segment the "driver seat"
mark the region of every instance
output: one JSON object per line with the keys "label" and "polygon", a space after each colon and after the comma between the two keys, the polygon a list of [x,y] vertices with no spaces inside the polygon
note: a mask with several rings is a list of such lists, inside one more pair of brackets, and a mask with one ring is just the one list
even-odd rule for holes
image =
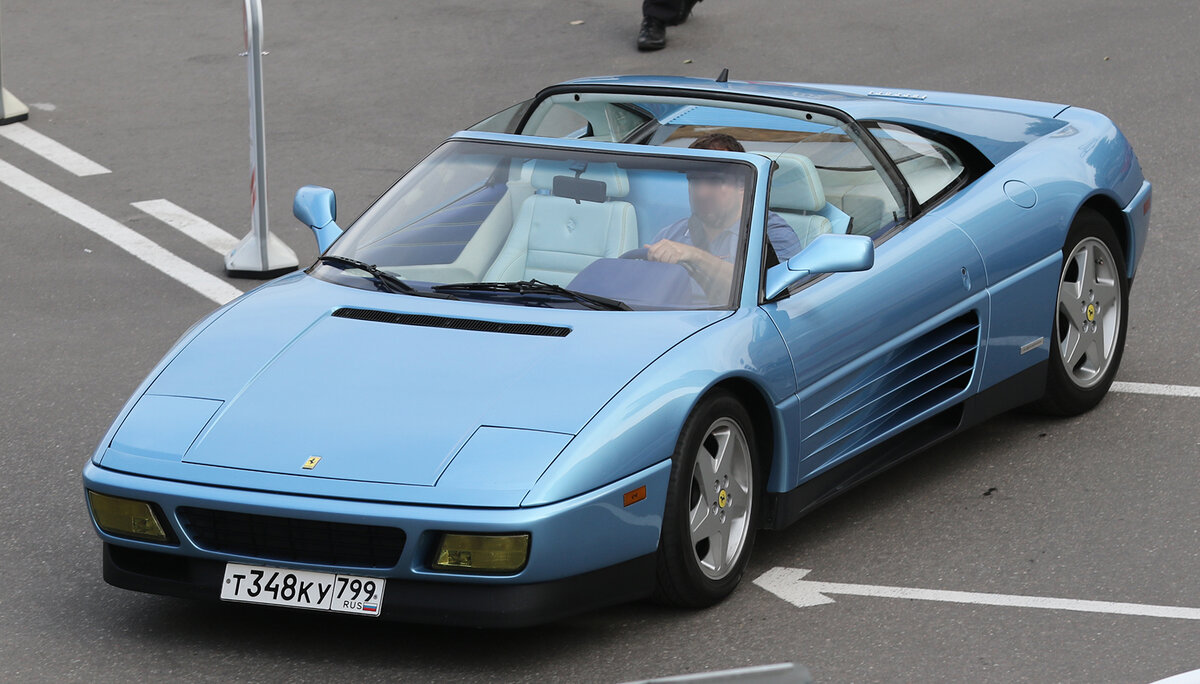
{"label": "driver seat", "polygon": [[[534,163],[531,181],[535,193],[522,203],[506,242],[484,276],[485,281],[511,282],[534,279],[564,287],[582,270],[598,258],[614,258],[639,246],[637,222],[633,204],[619,200],[630,193],[627,173],[613,163],[590,163],[581,173],[582,162],[539,160]],[[581,181],[592,181],[591,188],[604,188],[594,196],[586,198],[554,195],[556,184],[561,193]]]}

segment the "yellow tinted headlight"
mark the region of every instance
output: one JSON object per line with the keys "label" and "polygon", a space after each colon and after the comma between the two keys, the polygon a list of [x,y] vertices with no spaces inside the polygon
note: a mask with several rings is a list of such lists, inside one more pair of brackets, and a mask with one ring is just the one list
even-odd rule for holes
{"label": "yellow tinted headlight", "polygon": [[463,572],[506,573],[516,573],[525,566],[528,556],[530,538],[529,534],[503,535],[476,535],[448,533],[442,536],[433,567],[440,570],[450,570]]}
{"label": "yellow tinted headlight", "polygon": [[88,490],[87,495],[92,514],[98,526],[105,532],[113,535],[147,541],[160,542],[167,542],[171,540],[155,513],[150,503],[115,497]]}

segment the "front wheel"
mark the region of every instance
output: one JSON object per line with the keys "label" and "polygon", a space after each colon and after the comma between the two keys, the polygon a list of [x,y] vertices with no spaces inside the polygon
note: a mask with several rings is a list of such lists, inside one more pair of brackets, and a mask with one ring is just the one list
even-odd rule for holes
{"label": "front wheel", "polygon": [[697,608],[713,605],[732,592],[742,578],[754,541],[758,517],[759,474],[753,426],[744,408],[733,396],[723,393],[706,397],[686,421],[675,450],[658,554],[656,600],[676,606]]}
{"label": "front wheel", "polygon": [[1084,208],[1074,220],[1064,247],[1064,261],[1059,282],[1045,395],[1034,406],[1043,412],[1063,416],[1078,415],[1096,406],[1103,398],[1112,384],[1122,356],[1127,327],[1129,286],[1122,251],[1111,226],[1100,214]]}

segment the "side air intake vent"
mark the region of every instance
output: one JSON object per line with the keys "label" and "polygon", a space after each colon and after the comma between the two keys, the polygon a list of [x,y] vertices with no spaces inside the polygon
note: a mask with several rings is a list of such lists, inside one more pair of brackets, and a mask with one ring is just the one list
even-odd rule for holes
{"label": "side air intake vent", "polygon": [[979,342],[979,323],[977,315],[973,312],[957,318],[925,334],[857,372],[814,393],[805,403],[810,407],[802,417],[802,440],[804,452],[817,457],[816,462],[828,462],[857,449],[895,428],[903,426],[927,411],[959,395],[968,388],[975,364]]}
{"label": "side air intake vent", "polygon": [[570,332],[571,328],[530,324],[516,324],[482,320],[399,313],[355,308],[340,308],[333,312],[334,317],[403,325],[510,334],[555,337],[566,337]]}

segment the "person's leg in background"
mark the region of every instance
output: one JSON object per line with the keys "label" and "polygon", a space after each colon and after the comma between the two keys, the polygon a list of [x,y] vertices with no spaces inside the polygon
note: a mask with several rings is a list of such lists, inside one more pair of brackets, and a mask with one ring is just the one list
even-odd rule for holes
{"label": "person's leg in background", "polygon": [[680,24],[687,20],[693,6],[700,0],[643,0],[643,18],[638,37],[638,49],[642,51],[649,51],[662,49],[666,43],[666,27]]}

